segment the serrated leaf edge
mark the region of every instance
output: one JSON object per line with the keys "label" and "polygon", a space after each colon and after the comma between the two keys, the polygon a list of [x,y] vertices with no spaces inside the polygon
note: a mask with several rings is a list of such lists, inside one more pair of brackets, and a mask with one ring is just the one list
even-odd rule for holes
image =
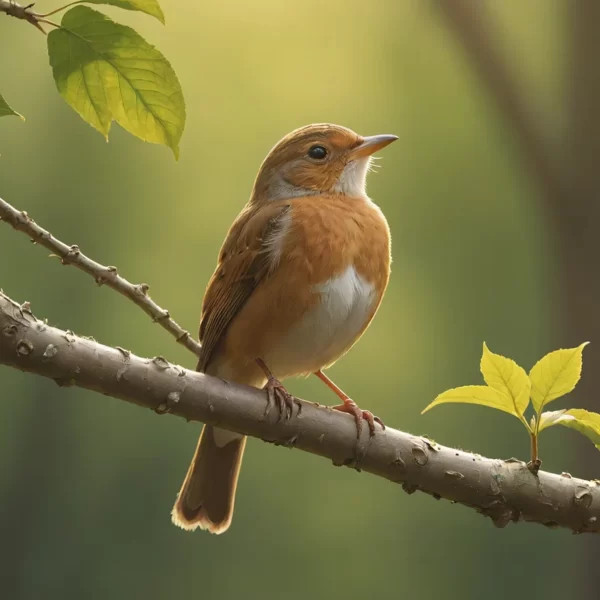
{"label": "serrated leaf edge", "polygon": [[[577,355],[577,351],[581,349],[581,353],[583,353],[583,349],[591,342],[585,342],[574,348],[561,348],[552,351],[540,358],[530,370],[529,375],[531,381],[531,375],[534,369],[545,359],[553,353],[568,350],[573,350],[573,353],[566,364],[562,371],[566,369],[572,358]],[[536,411],[539,415],[548,402],[546,393],[543,401]],[[581,366],[575,386],[578,383],[581,376],[582,366]],[[552,401],[564,396],[571,392],[566,392],[553,399]],[[532,383],[531,392],[532,402],[533,406],[533,380]]]}
{"label": "serrated leaf edge", "polygon": [[[91,46],[88,40],[62,24],[65,18],[75,10],[84,8],[108,21],[118,26],[128,30],[135,34],[146,44],[159,53],[172,70],[170,63],[163,54],[150,44],[137,32],[132,28],[114,21],[102,13],[93,9],[88,6],[76,6],[65,13],[61,22],[61,27],[57,32],[63,31],[81,40],[100,60],[105,62],[110,65],[117,75],[125,80],[137,99],[153,117],[155,121],[159,124],[169,142],[168,146],[172,151],[176,160],[179,160],[179,143],[176,144],[169,132],[155,113],[143,100],[128,78],[115,66],[111,60]],[[104,130],[99,129],[87,121],[92,126],[103,134],[107,142],[112,122],[116,120],[113,111],[110,109],[111,119]],[[100,118],[96,106],[91,102],[99,122],[104,124]],[[82,68],[81,74],[85,84],[85,75]],[[184,123],[185,121],[185,102],[184,104]],[[104,93],[106,93],[103,82],[102,84]],[[140,139],[138,135],[132,134]],[[88,97],[91,97],[88,92]]]}
{"label": "serrated leaf edge", "polygon": [[[531,381],[526,371],[517,363],[512,359],[496,353],[490,350],[485,341],[483,343],[483,353],[480,362],[480,370],[484,379],[489,387],[493,387],[488,384],[482,366],[483,361],[486,352],[493,357],[497,356],[511,362],[519,369],[521,369],[529,382],[528,401],[531,393]],[[524,412],[529,404],[529,400],[522,413],[518,408],[517,401],[513,394],[511,389],[498,368],[496,366],[492,359],[491,364],[495,368],[498,375],[510,393],[509,397],[512,401],[516,416],[518,416],[524,423],[528,427],[527,423],[524,416]]]}

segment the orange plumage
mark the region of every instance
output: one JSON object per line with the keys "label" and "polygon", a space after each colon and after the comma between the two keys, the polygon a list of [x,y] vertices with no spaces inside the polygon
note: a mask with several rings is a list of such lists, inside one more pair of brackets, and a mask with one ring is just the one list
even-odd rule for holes
{"label": "orange plumage", "polygon": [[[355,416],[359,436],[365,418],[373,435],[376,418],[361,409],[323,374],[322,370],[332,364],[358,340],[375,315],[388,283],[390,264],[390,237],[387,223],[379,208],[365,195],[365,180],[372,153],[394,141],[396,136],[374,136],[366,139],[343,127],[327,124],[306,126],[284,137],[267,156],[258,174],[250,200],[234,222],[220,252],[218,264],[204,297],[200,331],[202,351],[197,370],[241,383],[268,388],[270,397],[277,397],[282,409],[293,400],[278,381],[287,377],[315,373],[344,400],[338,408]],[[225,531],[231,522],[236,486],[246,437],[205,425],[195,455],[172,513],[174,522],[186,529],[205,528],[216,534]]]}

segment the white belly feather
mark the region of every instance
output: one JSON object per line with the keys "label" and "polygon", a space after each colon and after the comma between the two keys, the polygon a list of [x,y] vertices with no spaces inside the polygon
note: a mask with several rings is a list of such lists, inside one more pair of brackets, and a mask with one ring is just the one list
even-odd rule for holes
{"label": "white belly feather", "polygon": [[352,345],[370,317],[375,299],[374,287],[357,273],[354,266],[350,266],[340,275],[315,287],[315,291],[321,294],[321,302],[307,313],[304,317],[264,359],[277,377],[281,378],[289,376],[313,372],[332,363]]}

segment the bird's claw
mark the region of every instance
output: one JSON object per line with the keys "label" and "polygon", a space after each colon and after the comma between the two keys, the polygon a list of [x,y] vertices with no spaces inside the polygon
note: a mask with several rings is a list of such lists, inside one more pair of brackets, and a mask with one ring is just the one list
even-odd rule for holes
{"label": "bird's claw", "polygon": [[265,412],[265,416],[269,414],[272,406],[277,406],[279,412],[279,416],[277,422],[280,422],[284,418],[288,420],[294,416],[294,404],[298,407],[297,415],[301,410],[301,403],[287,391],[283,385],[274,377],[270,376],[264,389],[267,391],[267,406]]}
{"label": "bird's claw", "polygon": [[385,425],[379,417],[375,416],[369,410],[361,410],[353,400],[347,398],[342,405],[334,406],[333,409],[350,414],[354,417],[356,423],[357,435],[358,440],[361,436],[363,424],[363,420],[368,422],[370,438],[375,435],[375,423],[377,423],[381,426],[382,430],[385,430]]}

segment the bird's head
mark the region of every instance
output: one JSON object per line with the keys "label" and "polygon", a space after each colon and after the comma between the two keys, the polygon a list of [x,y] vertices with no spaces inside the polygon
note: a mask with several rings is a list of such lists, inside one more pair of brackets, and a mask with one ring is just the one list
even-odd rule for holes
{"label": "bird's head", "polygon": [[372,154],[398,139],[395,135],[379,135],[363,137],[344,127],[331,124],[312,124],[296,130],[287,135],[275,145],[264,161],[257,176],[251,200],[252,203],[268,202],[287,198],[328,193],[336,193],[354,197],[365,197],[366,177],[372,158]]}

